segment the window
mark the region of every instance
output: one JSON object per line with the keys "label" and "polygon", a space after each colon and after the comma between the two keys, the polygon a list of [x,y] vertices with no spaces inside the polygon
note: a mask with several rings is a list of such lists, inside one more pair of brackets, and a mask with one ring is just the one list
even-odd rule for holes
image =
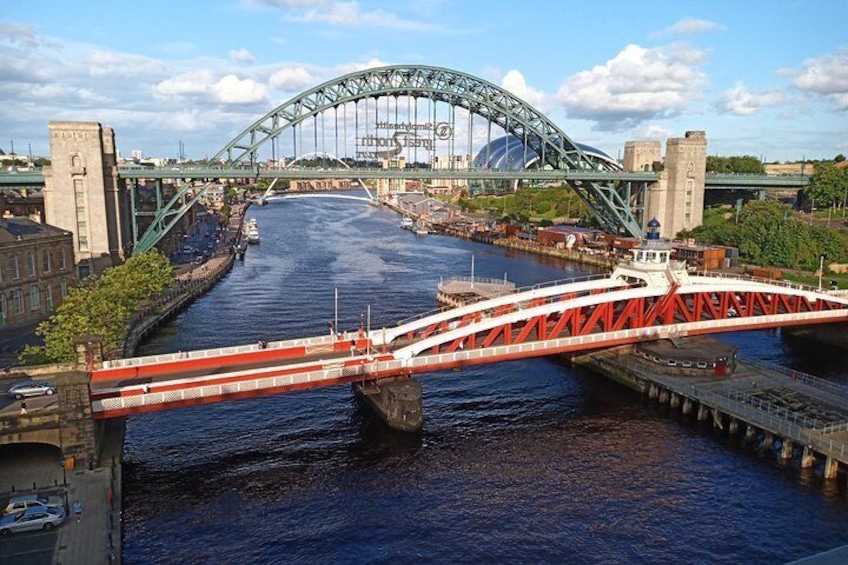
{"label": "window", "polygon": [[49,250],[42,250],[42,270],[44,273],[48,273],[52,271],[51,258],[51,254]]}
{"label": "window", "polygon": [[64,299],[67,295],[67,281],[63,280],[60,283],[60,293],[62,298]]}
{"label": "window", "polygon": [[63,272],[66,268],[66,249],[64,246],[59,249],[59,270]]}
{"label": "window", "polygon": [[77,229],[77,239],[80,251],[88,251],[87,215],[86,211],[85,192],[82,179],[73,179],[74,189],[75,205]]}
{"label": "window", "polygon": [[38,287],[35,285],[30,285],[30,307],[31,311],[35,311],[40,310],[40,293]]}
{"label": "window", "polygon": [[45,290],[45,298],[46,308],[48,313],[53,313],[54,309],[53,291],[52,286],[47,286]]}
{"label": "window", "polygon": [[20,273],[19,260],[17,255],[13,255],[12,258],[11,269],[12,267],[12,280],[20,280]]}
{"label": "window", "polygon": [[36,275],[35,262],[35,257],[33,252],[27,252],[26,256],[26,260],[27,272],[28,277],[33,277]]}
{"label": "window", "polygon": [[23,293],[19,290],[13,290],[12,293],[12,297],[14,308],[14,312],[18,315],[22,314],[24,310],[24,306]]}
{"label": "window", "polygon": [[4,294],[0,293],[0,326],[4,326],[6,322],[6,298]]}

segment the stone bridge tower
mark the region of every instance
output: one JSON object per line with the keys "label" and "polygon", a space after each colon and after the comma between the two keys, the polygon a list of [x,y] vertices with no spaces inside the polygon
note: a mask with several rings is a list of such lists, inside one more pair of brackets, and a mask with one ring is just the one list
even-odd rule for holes
{"label": "stone bridge tower", "polygon": [[125,259],[130,244],[129,213],[125,191],[120,190],[113,130],[95,122],[49,122],[51,158],[51,166],[44,169],[44,199],[46,223],[73,233],[74,251],[79,277],[101,272]]}

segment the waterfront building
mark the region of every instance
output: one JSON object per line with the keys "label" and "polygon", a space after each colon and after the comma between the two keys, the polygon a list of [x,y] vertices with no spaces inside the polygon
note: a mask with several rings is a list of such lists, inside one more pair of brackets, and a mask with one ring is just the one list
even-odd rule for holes
{"label": "waterfront building", "polygon": [[70,232],[48,225],[35,222],[27,218],[2,218],[0,222],[0,327],[12,326],[40,320],[51,314],[61,302],[75,281],[73,238]]}

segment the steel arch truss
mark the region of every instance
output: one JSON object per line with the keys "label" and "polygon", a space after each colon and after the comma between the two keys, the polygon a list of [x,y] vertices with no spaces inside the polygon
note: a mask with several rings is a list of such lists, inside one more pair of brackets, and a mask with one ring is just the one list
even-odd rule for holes
{"label": "steel arch truss", "polygon": [[[425,66],[392,66],[359,71],[332,80],[311,89],[279,106],[252,124],[216,154],[212,160],[224,160],[228,167],[248,160],[253,165],[259,147],[281,135],[283,131],[325,111],[350,102],[384,96],[405,96],[425,98],[463,108],[494,123],[527,143],[540,157],[542,164],[561,170],[586,171],[612,170],[608,164],[589,157],[560,129],[547,118],[528,104],[498,86],[473,76],[449,69]],[[569,181],[573,188],[605,228],[613,232],[626,232],[636,237],[641,236],[642,229],[630,208],[626,184],[618,187],[612,183]]]}
{"label": "steel arch truss", "polygon": [[[407,331],[403,336],[404,345],[394,353],[401,357],[444,354],[503,346],[512,346],[540,342],[535,355],[545,355],[557,352],[556,340],[650,328],[664,328],[667,334],[692,335],[848,320],[848,305],[844,299],[829,299],[822,295],[812,298],[810,293],[784,288],[749,290],[735,290],[726,286],[713,288],[703,285],[682,289],[673,284],[663,291],[646,287],[606,288],[579,292],[567,291],[561,294],[529,299],[464,313],[452,319],[440,318],[432,322],[422,321],[419,327]],[[640,333],[629,339],[616,339],[616,343],[633,342],[656,338],[660,333]],[[606,345],[599,342],[595,347]]]}

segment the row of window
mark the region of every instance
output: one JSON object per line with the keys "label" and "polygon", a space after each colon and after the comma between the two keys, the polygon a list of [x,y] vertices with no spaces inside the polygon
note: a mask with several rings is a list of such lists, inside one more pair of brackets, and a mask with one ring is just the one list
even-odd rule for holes
{"label": "row of window", "polygon": [[[8,292],[8,297],[5,293],[0,293],[0,324],[4,324],[8,318],[7,314],[11,313],[17,316],[24,314],[25,310],[25,295],[28,294],[29,298],[29,311],[40,311],[42,302],[42,289],[37,285],[30,285],[28,290],[22,289],[15,289]],[[44,303],[47,312],[52,312],[54,308],[54,288],[48,284],[43,290]],[[62,299],[66,297],[68,288],[66,280],[60,281],[59,291]]]}
{"label": "row of window", "polygon": [[[21,270],[20,259],[17,254],[13,254],[9,259],[6,266],[7,270],[5,273],[2,263],[0,266],[0,283],[7,277],[12,281],[21,279]],[[41,258],[42,273],[51,273],[53,269],[53,255],[50,250],[45,249],[40,252]],[[29,251],[25,253],[24,259],[26,268],[27,277],[36,277],[36,265],[35,252]],[[67,267],[67,255],[65,246],[58,249],[58,271],[64,271]]]}

